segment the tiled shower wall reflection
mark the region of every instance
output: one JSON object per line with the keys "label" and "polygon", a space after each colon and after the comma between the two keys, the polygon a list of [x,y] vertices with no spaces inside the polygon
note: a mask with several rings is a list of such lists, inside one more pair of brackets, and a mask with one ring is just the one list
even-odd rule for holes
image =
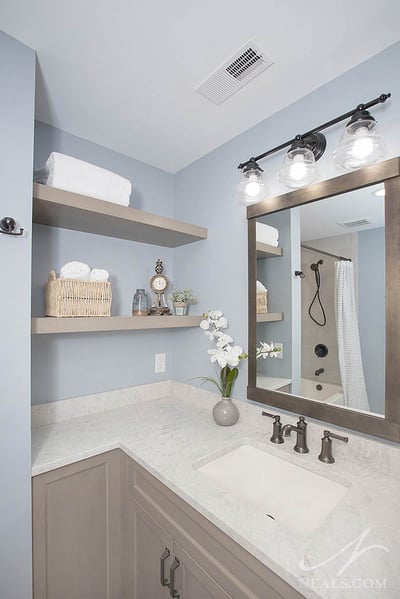
{"label": "tiled shower wall reflection", "polygon": [[[301,287],[302,321],[301,325],[302,329],[301,339],[302,349],[302,378],[318,379],[322,382],[341,384],[338,359],[338,352],[335,317],[335,263],[337,259],[301,247],[301,268],[305,276]],[[354,264],[355,274],[355,281],[357,281],[358,244],[356,234],[346,234],[338,236],[307,241],[303,244],[352,259]],[[320,267],[321,282],[320,291],[321,300],[325,310],[327,322],[325,326],[319,326],[309,317],[309,307],[316,290],[315,273],[310,269],[310,265],[322,259],[323,263]],[[326,345],[328,349],[328,355],[323,358],[318,358],[314,350],[316,345],[321,343]],[[315,301],[311,312],[316,320],[322,323],[322,314],[319,303]],[[324,368],[324,372],[316,378],[315,370]]]}

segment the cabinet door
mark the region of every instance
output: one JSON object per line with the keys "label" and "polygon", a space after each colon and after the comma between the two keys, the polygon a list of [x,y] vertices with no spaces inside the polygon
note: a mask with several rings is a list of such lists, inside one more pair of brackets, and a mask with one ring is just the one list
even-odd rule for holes
{"label": "cabinet door", "polygon": [[224,591],[210,575],[206,573],[190,555],[174,540],[174,555],[179,561],[179,565],[175,571],[174,589],[179,593],[180,599],[231,599],[229,595]]}
{"label": "cabinet door", "polygon": [[114,451],[98,456],[34,477],[33,482],[33,539],[34,599],[120,599],[121,595],[120,565],[121,555],[120,512],[120,488],[119,451]]}
{"label": "cabinet door", "polygon": [[133,571],[132,582],[134,590],[132,599],[167,599],[169,595],[169,587],[161,585],[161,557],[165,556],[163,569],[164,573],[165,585],[169,582],[169,568],[172,560],[173,546],[172,538],[165,529],[134,501],[130,500],[129,505],[131,516],[131,524],[133,553],[132,557],[133,561],[132,566]]}

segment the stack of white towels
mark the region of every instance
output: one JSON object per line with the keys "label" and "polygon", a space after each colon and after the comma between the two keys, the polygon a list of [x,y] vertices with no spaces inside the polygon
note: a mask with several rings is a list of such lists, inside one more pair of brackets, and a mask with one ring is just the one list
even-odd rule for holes
{"label": "stack of white towels", "polygon": [[132,186],[130,181],[112,172],[87,162],[56,152],[52,152],[43,168],[34,171],[34,181],[46,185],[72,192],[92,197],[125,206],[129,206],[129,200],[132,190]]}
{"label": "stack of white towels", "polygon": [[90,269],[89,265],[84,263],[75,261],[71,261],[63,265],[60,270],[60,279],[69,279],[81,281],[86,281],[107,282],[109,277],[109,272],[104,269]]}
{"label": "stack of white towels", "polygon": [[266,224],[258,222],[256,222],[256,241],[275,247],[278,247],[279,243],[279,232],[276,228]]}
{"label": "stack of white towels", "polygon": [[267,293],[268,291],[266,287],[258,280],[256,282],[256,292],[259,293]]}

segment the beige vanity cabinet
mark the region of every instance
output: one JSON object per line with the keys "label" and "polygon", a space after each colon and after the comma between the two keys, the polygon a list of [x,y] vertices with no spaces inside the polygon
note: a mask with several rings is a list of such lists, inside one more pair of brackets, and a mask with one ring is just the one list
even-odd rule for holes
{"label": "beige vanity cabinet", "polygon": [[131,520],[133,527],[131,531],[133,552],[128,568],[132,569],[131,576],[133,592],[129,594],[135,599],[165,599],[171,596],[170,584],[173,576],[173,584],[172,593],[177,597],[188,599],[229,599],[229,595],[213,580],[173,538],[160,523],[153,518],[137,503],[131,500],[128,505],[131,512]]}
{"label": "beige vanity cabinet", "polygon": [[131,537],[132,552],[127,561],[128,574],[130,581],[128,588],[128,596],[137,599],[164,599],[169,595],[167,586],[171,554],[173,550],[173,540],[166,530],[134,501],[128,501],[128,507],[130,514],[130,528],[129,533]]}
{"label": "beige vanity cabinet", "polygon": [[119,450],[115,450],[33,477],[33,553],[34,599],[167,599],[171,597],[182,599],[301,599],[301,595],[147,471]]}
{"label": "beige vanity cabinet", "polygon": [[34,599],[121,599],[121,534],[120,451],[112,451],[34,477],[32,485],[33,515],[33,575]]}
{"label": "beige vanity cabinet", "polygon": [[[126,553],[127,559],[124,563],[125,577],[132,580],[128,585],[137,592],[126,595],[130,599],[149,599],[174,596],[181,599],[300,599],[302,596],[200,514],[132,460],[123,455],[122,470],[127,469],[127,485],[128,507],[131,513],[130,544],[137,549]],[[160,594],[148,595],[138,593],[138,582],[133,579],[145,575],[139,572],[138,563],[143,563],[145,555],[149,566],[145,570],[151,573],[152,578],[158,581]],[[169,583],[171,579],[170,568],[175,565],[172,593],[170,588],[161,586],[161,557],[166,547],[170,554],[164,563],[163,572]],[[151,535],[145,533],[146,527],[152,529]],[[156,556],[150,554],[153,549],[157,552]],[[142,535],[137,533],[142,528]]]}

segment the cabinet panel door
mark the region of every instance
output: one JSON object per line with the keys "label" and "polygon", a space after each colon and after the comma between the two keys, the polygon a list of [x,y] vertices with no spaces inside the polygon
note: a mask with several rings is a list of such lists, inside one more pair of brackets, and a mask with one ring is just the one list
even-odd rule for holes
{"label": "cabinet panel door", "polygon": [[37,476],[33,480],[34,599],[120,599],[120,562],[121,556],[120,543],[120,497],[119,452],[111,452]]}
{"label": "cabinet panel door", "polygon": [[176,571],[174,588],[178,591],[180,599],[231,599],[231,596],[226,593],[217,583],[214,579],[209,576],[175,540],[174,543],[174,554],[179,560],[180,564]]}
{"label": "cabinet panel door", "polygon": [[158,522],[157,522],[134,501],[130,501],[131,519],[131,526],[133,538],[133,573],[134,599],[167,599],[169,596],[169,587],[161,585],[161,557],[167,548],[171,555],[164,560],[164,568],[165,578],[169,580],[169,570],[173,548],[173,542],[172,538]]}

